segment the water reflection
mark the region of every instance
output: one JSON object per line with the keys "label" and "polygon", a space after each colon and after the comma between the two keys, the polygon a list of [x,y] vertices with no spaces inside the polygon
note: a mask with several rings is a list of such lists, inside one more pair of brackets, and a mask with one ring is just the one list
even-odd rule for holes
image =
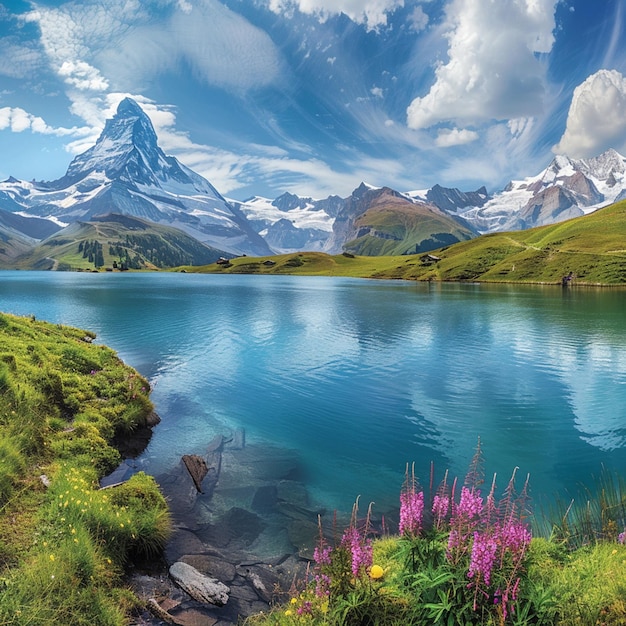
{"label": "water reflection", "polygon": [[344,279],[242,276],[69,274],[0,272],[1,310],[89,328],[150,379],[162,422],[141,462],[156,473],[178,462],[181,454],[200,450],[217,433],[244,426],[251,440],[270,442],[298,450],[310,489],[327,505],[347,510],[358,495],[382,508],[395,505],[406,462],[413,462],[425,483],[433,460],[439,475],[447,468],[462,477],[480,436],[490,472],[497,472],[503,486],[515,465],[523,476],[530,471],[533,494],[554,493],[598,473],[601,464],[616,470],[626,470],[626,324],[623,314],[626,291],[544,287],[422,284]]}

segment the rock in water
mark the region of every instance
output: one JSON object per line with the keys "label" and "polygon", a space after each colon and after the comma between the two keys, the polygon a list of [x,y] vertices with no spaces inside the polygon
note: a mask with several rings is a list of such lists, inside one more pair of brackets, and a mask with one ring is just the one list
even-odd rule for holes
{"label": "rock in water", "polygon": [[229,598],[230,588],[216,579],[204,575],[192,566],[179,560],[170,567],[169,573],[174,582],[179,586],[195,600],[199,602],[222,606],[226,604]]}
{"label": "rock in water", "polygon": [[205,460],[201,457],[197,455],[183,455],[182,460],[190,475],[198,492],[202,493],[202,482],[209,471]]}

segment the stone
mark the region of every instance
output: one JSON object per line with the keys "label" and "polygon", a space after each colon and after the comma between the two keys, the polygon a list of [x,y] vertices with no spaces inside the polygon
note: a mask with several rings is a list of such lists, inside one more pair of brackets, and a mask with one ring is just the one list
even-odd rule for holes
{"label": "stone", "polygon": [[168,564],[172,564],[179,560],[183,555],[203,554],[208,550],[203,542],[192,532],[187,529],[179,528],[175,528],[166,545],[165,552],[165,559]]}
{"label": "stone", "polygon": [[312,522],[304,520],[293,520],[288,527],[289,538],[292,543],[297,549],[300,557],[309,560],[313,558],[313,552],[316,546],[319,535],[319,529],[318,525]]}
{"label": "stone", "polygon": [[266,525],[258,515],[245,509],[238,507],[233,507],[220,517],[217,523],[206,525],[202,530],[198,531],[198,535],[207,543],[222,548],[228,547],[231,543],[249,545],[261,534]]}
{"label": "stone", "polygon": [[193,555],[186,555],[180,558],[180,560],[192,566],[202,573],[209,576],[217,579],[225,583],[230,583],[235,579],[236,573],[236,569],[234,565],[224,560],[208,554],[197,554]]}
{"label": "stone", "polygon": [[159,415],[154,411],[153,411],[147,416],[146,421],[146,426],[150,427],[154,427],[155,426],[161,422],[161,419]]}
{"label": "stone", "polygon": [[230,592],[230,588],[216,579],[206,576],[190,565],[181,561],[178,561],[169,568],[169,573],[174,582],[179,586],[192,598],[198,602],[220,606],[224,606],[228,601]]}
{"label": "stone", "polygon": [[173,616],[175,621],[174,623],[178,626],[215,626],[219,620],[212,616],[207,614],[200,609],[196,609],[190,608],[180,612]]}
{"label": "stone", "polygon": [[304,508],[309,507],[309,501],[308,492],[305,486],[301,482],[286,480],[281,480],[277,486],[277,498],[282,501]]}
{"label": "stone", "polygon": [[277,489],[275,485],[266,485],[258,488],[255,493],[252,502],[252,509],[261,513],[270,513],[274,511],[277,503]]}
{"label": "stone", "polygon": [[267,603],[271,602],[274,596],[278,594],[281,584],[280,578],[275,574],[265,567],[254,566],[238,567],[238,573],[247,581],[257,594],[260,599]]}
{"label": "stone", "polygon": [[197,491],[202,493],[202,482],[207,474],[208,472],[207,462],[200,456],[194,454],[188,455],[183,455],[182,460],[193,481]]}

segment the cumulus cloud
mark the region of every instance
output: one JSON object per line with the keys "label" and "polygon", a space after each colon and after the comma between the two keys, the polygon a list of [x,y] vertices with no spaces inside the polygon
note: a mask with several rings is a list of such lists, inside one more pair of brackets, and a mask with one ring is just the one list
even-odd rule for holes
{"label": "cumulus cloud", "polygon": [[407,109],[407,124],[414,129],[428,128],[442,121],[452,121],[464,125],[496,119],[502,120],[535,115],[541,111],[544,92],[545,67],[539,54],[549,52],[554,42],[553,31],[555,27],[554,12],[559,0],[499,0],[495,2],[480,0],[451,0],[447,7],[443,33],[448,41],[448,60],[436,67],[435,81],[426,96],[416,98]]}
{"label": "cumulus cloud", "polygon": [[315,16],[322,22],[329,18],[343,13],[356,23],[364,25],[371,31],[387,24],[387,15],[400,7],[404,6],[404,0],[269,0],[269,8],[274,12],[288,17],[292,15],[295,8],[302,13]]}
{"label": "cumulus cloud", "polygon": [[64,61],[58,71],[59,75],[64,78],[65,82],[75,88],[81,91],[87,90],[96,91],[103,91],[107,90],[109,85],[107,80],[103,78],[98,70],[87,63],[83,61],[70,61]]}
{"label": "cumulus cloud", "polygon": [[470,143],[478,139],[478,133],[467,129],[459,129],[455,128],[453,129],[440,129],[437,137],[435,141],[436,146],[446,148]]}
{"label": "cumulus cloud", "polygon": [[61,128],[55,128],[48,125],[41,117],[33,115],[21,108],[17,107],[4,107],[0,109],[0,130],[10,129],[13,133],[20,133],[29,130],[35,133],[49,135],[64,136],[80,134],[85,129],[71,128],[73,129]]}
{"label": "cumulus cloud", "polygon": [[553,147],[553,152],[567,155],[574,158],[581,158],[595,156],[609,148],[623,149],[626,142],[626,79],[619,71],[602,69],[590,76],[575,89],[568,115],[565,131],[559,143]]}

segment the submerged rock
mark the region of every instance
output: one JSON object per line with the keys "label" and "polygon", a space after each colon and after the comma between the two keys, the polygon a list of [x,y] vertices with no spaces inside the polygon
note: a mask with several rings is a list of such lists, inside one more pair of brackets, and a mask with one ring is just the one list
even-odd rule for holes
{"label": "submerged rock", "polygon": [[192,598],[198,602],[203,603],[212,604],[218,606],[224,606],[228,601],[230,592],[230,588],[215,578],[211,578],[201,573],[191,565],[181,561],[178,561],[169,568],[169,573],[174,582],[179,586]]}
{"label": "submerged rock", "polygon": [[208,472],[207,462],[200,456],[193,454],[186,454],[188,455],[183,455],[182,460],[193,481],[197,491],[201,493],[203,492],[202,487],[202,482],[207,474]]}

